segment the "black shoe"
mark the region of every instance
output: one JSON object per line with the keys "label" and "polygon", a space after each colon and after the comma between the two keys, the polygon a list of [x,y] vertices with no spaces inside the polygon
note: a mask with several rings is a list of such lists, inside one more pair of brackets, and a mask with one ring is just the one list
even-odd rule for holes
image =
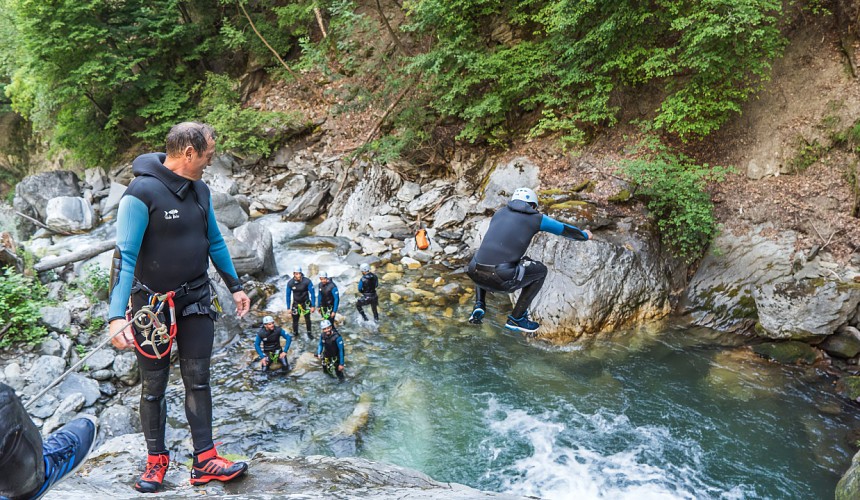
{"label": "black shoe", "polygon": [[84,416],[73,420],[46,438],[43,444],[43,454],[45,465],[45,481],[31,498],[35,499],[41,498],[47,491],[80,468],[83,464],[94,446],[97,428],[95,417]]}
{"label": "black shoe", "polygon": [[476,304],[473,310],[469,319],[469,323],[474,324],[480,325],[484,321],[482,321],[485,314],[485,310],[483,308],[483,304]]}
{"label": "black shoe", "polygon": [[309,340],[313,340],[314,338],[314,337],[310,331],[307,332],[307,337]]}
{"label": "black shoe", "polygon": [[515,318],[509,315],[504,327],[513,330],[520,331],[525,333],[532,334],[536,332],[540,326],[539,323],[530,320],[528,316],[528,311],[520,318]]}

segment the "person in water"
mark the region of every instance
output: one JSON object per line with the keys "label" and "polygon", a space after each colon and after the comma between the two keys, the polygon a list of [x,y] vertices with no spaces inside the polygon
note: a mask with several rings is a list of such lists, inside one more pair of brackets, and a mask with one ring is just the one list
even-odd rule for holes
{"label": "person in water", "polygon": [[[186,121],[172,127],[166,138],[166,153],[150,153],[137,157],[132,165],[134,176],[119,204],[116,226],[116,247],[111,269],[109,319],[113,345],[120,349],[135,347],[142,381],[140,416],[148,452],[145,471],[133,487],[140,492],[153,493],[160,489],[170,461],[164,438],[167,414],[165,396],[170,370],[170,351],[174,339],[178,345],[180,370],[185,389],[185,412],[190,427],[193,447],[191,484],[203,484],[212,480],[229,481],[245,473],[248,466],[243,462],[232,462],[218,455],[213,439],[210,369],[216,314],[212,307],[208,270],[210,258],[233,297],[239,318],[248,312],[250,302],[242,287],[215,217],[209,189],[201,179],[215,152],[215,133],[209,125]],[[123,328],[130,299],[132,315],[146,309],[161,320],[161,326]]]}
{"label": "person in water", "polygon": [[339,293],[338,288],[332,279],[329,277],[327,272],[321,272],[319,276],[318,293],[317,303],[319,312],[323,319],[328,319],[334,325],[336,322],[336,316],[339,304]]}
{"label": "person in water", "polygon": [[378,280],[377,276],[371,272],[370,264],[364,263],[359,266],[362,276],[358,283],[358,289],[362,296],[356,301],[356,307],[363,320],[367,321],[368,318],[363,309],[363,306],[370,305],[373,314],[374,320],[379,321],[378,306],[378,293],[377,295]]}
{"label": "person in water", "polygon": [[[289,349],[292,341],[292,336],[288,335],[281,327],[276,326],[272,316],[265,316],[263,319],[263,324],[256,336],[255,343],[255,349],[260,358],[260,366],[262,370],[267,371],[272,363],[279,362],[285,372],[290,370],[287,355]],[[286,340],[282,348],[280,339]]]}
{"label": "person in water", "polygon": [[0,499],[38,499],[63,480],[76,472],[83,464],[94,446],[97,432],[97,420],[91,416],[75,418],[43,440],[40,432],[29,416],[12,388],[0,382]]}
{"label": "person in water", "polygon": [[522,289],[512,313],[507,317],[506,328],[532,334],[537,331],[540,325],[529,319],[529,306],[543,285],[547,274],[547,266],[524,256],[536,232],[543,231],[580,241],[591,240],[591,232],[555,220],[538,212],[538,197],[532,189],[523,187],[515,190],[509,203],[494,214],[479,248],[467,266],[467,273],[476,285],[476,300],[469,322],[475,324],[481,324],[486,311],[486,291],[508,293]]}
{"label": "person in water", "polygon": [[315,311],[315,303],[316,299],[313,286],[312,281],[303,275],[303,271],[301,267],[294,267],[293,276],[287,283],[286,298],[286,306],[291,310],[293,335],[298,337],[299,319],[304,315],[307,331],[307,335],[308,339],[313,339],[311,314]]}
{"label": "person in water", "polygon": [[324,372],[333,377],[336,376],[341,383],[345,378],[344,371],[345,367],[344,346],[344,341],[339,333],[328,320],[322,320],[320,326],[322,333],[318,347],[316,357],[322,360],[321,364]]}

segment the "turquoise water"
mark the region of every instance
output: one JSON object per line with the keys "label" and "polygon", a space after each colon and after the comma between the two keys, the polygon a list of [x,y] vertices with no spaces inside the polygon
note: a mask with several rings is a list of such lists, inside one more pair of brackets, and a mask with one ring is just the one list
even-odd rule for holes
{"label": "turquoise water", "polygon": [[[465,322],[470,307],[451,304],[453,318],[444,317],[444,307],[383,304],[381,325],[358,322],[353,306],[357,272],[334,253],[291,252],[287,242],[304,231],[301,225],[272,224],[281,248],[277,256],[280,270],[290,269],[285,261],[299,262],[306,267],[319,265],[336,275],[347,320],[341,329],[347,344],[347,382],[341,385],[315,368],[286,375],[261,373],[251,367],[254,331],[249,330],[216,356],[214,368],[216,435],[224,451],[253,455],[256,451],[367,457],[417,469],[441,481],[454,481],[487,490],[560,499],[772,498],[783,499],[830,498],[853,453],[849,431],[858,427],[858,411],[827,391],[829,382],[810,369],[780,366],[762,360],[719,335],[670,322],[606,336],[586,344],[564,348],[551,347],[503,330],[500,324],[509,305],[504,297],[493,297],[487,322],[479,328]],[[187,439],[179,387],[169,393],[174,440]],[[361,398],[371,402],[366,424],[354,435],[344,435],[343,426]],[[295,339],[290,357],[315,348],[317,344]],[[282,309],[282,293],[267,304],[274,313]],[[402,279],[409,282],[421,274],[407,274]]]}

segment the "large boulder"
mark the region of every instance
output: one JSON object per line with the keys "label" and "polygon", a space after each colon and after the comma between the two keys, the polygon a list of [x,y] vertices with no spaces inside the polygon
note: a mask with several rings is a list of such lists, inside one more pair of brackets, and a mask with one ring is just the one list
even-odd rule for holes
{"label": "large boulder", "polygon": [[452,191],[452,185],[444,185],[446,186],[437,187],[430,190],[413,200],[408,204],[406,209],[409,214],[413,216],[418,216],[427,215],[430,210],[441,204],[442,200]]}
{"label": "large boulder", "polygon": [[394,172],[379,166],[372,166],[367,174],[358,184],[354,190],[349,196],[342,210],[334,214],[337,205],[332,205],[329,212],[329,220],[337,221],[336,235],[348,238],[353,238],[359,234],[368,230],[367,221],[374,215],[378,214],[377,208],[392,198],[400,187],[402,182],[399,176]]}
{"label": "large boulder", "polygon": [[240,277],[244,274],[255,275],[259,273],[263,270],[264,264],[263,259],[252,246],[238,239],[232,233],[226,232],[222,233],[234,265],[236,272]]}
{"label": "large boulder", "polygon": [[853,316],[860,301],[860,285],[817,278],[797,281],[790,277],[771,283],[766,283],[754,287],[753,294],[761,328],[755,329],[759,335],[773,339],[787,339],[804,340],[832,335],[839,327],[846,324],[849,318]]}
{"label": "large boulder", "polygon": [[274,255],[272,234],[267,228],[260,224],[252,221],[253,222],[247,222],[233,230],[233,236],[238,240],[254,250],[257,256],[262,262],[262,272],[267,276],[277,275],[278,273]]}
{"label": "large boulder", "polygon": [[507,163],[495,167],[490,175],[481,199],[475,209],[479,212],[494,210],[505,205],[515,190],[520,187],[525,187],[536,189],[539,183],[539,169],[530,159],[523,157],[517,157]]}
{"label": "large boulder", "polygon": [[81,197],[62,196],[50,199],[46,206],[45,224],[58,230],[72,233],[89,231],[94,227],[95,221],[95,215],[92,207],[89,201]]}
{"label": "large boulder", "polygon": [[304,194],[292,200],[281,216],[286,220],[293,221],[308,221],[322,214],[326,209],[328,200],[330,199],[330,190],[332,186],[330,181],[322,180],[318,180],[313,182]]}
{"label": "large boulder", "polygon": [[703,259],[688,286],[681,309],[691,315],[695,324],[724,331],[740,331],[750,329],[757,320],[755,300],[752,296],[754,287],[774,282],[791,274],[797,236],[793,231],[775,232],[770,225],[761,225],[747,232],[723,232],[712,242],[710,251]]}
{"label": "large boulder", "polygon": [[435,214],[433,227],[437,229],[442,229],[462,223],[466,218],[470,204],[469,199],[461,196],[457,196],[450,199],[441,205]]}
{"label": "large boulder", "polygon": [[231,229],[238,227],[247,222],[249,218],[248,214],[245,212],[237,200],[232,195],[225,193],[215,191],[211,193],[211,198],[216,220]]}
{"label": "large boulder", "polygon": [[[79,180],[76,174],[70,171],[53,171],[36,174],[26,177],[16,185],[13,206],[16,210],[41,221],[45,220],[48,201],[54,198],[62,196],[80,197],[82,193],[79,186]],[[36,227],[23,219],[19,223],[18,229],[22,237],[28,237]]]}

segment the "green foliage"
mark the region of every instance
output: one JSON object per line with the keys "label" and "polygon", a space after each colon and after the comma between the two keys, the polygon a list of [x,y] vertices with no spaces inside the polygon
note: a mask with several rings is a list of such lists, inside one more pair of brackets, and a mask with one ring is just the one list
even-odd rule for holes
{"label": "green foliage", "polygon": [[46,329],[38,323],[41,317],[39,311],[42,306],[46,305],[44,288],[33,278],[20,274],[7,267],[0,276],[0,310],[3,314],[0,318],[0,329],[8,328],[0,340],[0,347],[6,347],[16,342],[35,344],[41,341],[47,334]]}
{"label": "green foliage", "polygon": [[699,165],[685,155],[671,151],[656,138],[649,138],[640,145],[640,156],[635,159],[621,161],[620,174],[636,186],[636,194],[644,197],[651,216],[659,228],[662,240],[671,248],[676,255],[690,262],[699,256],[716,233],[713,205],[706,189],[709,181],[721,182],[730,170],[722,167],[711,167],[706,164]]}
{"label": "green foliage", "polygon": [[107,322],[104,318],[100,317],[94,317],[90,316],[88,322],[87,326],[85,331],[91,335],[96,335],[102,332],[107,324]]}
{"label": "green foliage", "polygon": [[798,173],[803,171],[820,159],[822,155],[826,152],[827,148],[816,139],[809,141],[799,135],[796,140],[797,148],[793,157],[789,159],[788,163],[794,173]]}
{"label": "green foliage", "polygon": [[101,300],[106,300],[109,289],[109,273],[99,265],[95,264],[90,264],[84,268],[84,274],[75,284],[81,291],[92,303],[96,303]]}
{"label": "green foliage", "polygon": [[264,111],[242,108],[238,91],[238,83],[227,76],[209,73],[201,91],[200,111],[205,121],[213,126],[219,135],[219,148],[245,155],[251,154],[268,155],[276,144],[282,141],[287,134],[303,126],[304,122],[301,114]]}

